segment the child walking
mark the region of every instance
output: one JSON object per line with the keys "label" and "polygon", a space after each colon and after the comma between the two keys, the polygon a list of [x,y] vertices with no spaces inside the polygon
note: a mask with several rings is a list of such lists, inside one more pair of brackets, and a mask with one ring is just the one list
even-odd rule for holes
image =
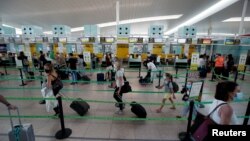
{"label": "child walking", "polygon": [[[173,78],[171,74],[167,73],[165,75],[166,77],[164,81],[164,84],[162,86],[158,87],[160,89],[164,87],[165,87],[165,91],[166,93],[162,101],[162,105],[155,111],[158,113],[160,113],[165,104],[165,102],[167,99],[171,102],[172,106],[172,107],[169,108],[173,110],[175,110],[176,109],[174,103],[174,101],[172,100],[177,98],[175,97],[173,87],[172,81],[173,83]],[[173,99],[171,98],[173,97]]]}

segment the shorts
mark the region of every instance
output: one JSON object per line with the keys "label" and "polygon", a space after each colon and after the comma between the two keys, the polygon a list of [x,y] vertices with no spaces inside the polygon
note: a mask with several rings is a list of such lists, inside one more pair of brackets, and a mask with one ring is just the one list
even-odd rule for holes
{"label": "shorts", "polygon": [[167,93],[164,95],[164,99],[168,99],[171,98],[171,94],[169,93]]}

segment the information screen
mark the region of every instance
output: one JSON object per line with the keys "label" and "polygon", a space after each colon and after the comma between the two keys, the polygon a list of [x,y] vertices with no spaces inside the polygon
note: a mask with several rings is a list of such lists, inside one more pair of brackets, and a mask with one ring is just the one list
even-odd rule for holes
{"label": "information screen", "polygon": [[212,42],[212,40],[210,39],[203,39],[203,44],[211,44]]}
{"label": "information screen", "polygon": [[114,38],[112,37],[106,37],[105,40],[106,43],[113,43],[114,42]]}
{"label": "information screen", "polygon": [[149,38],[148,42],[151,43],[155,43],[155,39],[153,38]]}
{"label": "information screen", "polygon": [[234,45],[235,40],[233,39],[226,39],[225,41],[225,45]]}
{"label": "information screen", "polygon": [[155,43],[162,43],[163,41],[163,39],[161,38],[156,38],[154,39]]}
{"label": "information screen", "polygon": [[41,43],[42,41],[43,43],[43,37],[35,37],[35,42]]}
{"label": "information screen", "polygon": [[177,43],[186,43],[186,39],[179,39],[178,38]]}
{"label": "information screen", "polygon": [[85,38],[81,38],[81,42],[84,43],[88,43],[89,42],[89,38],[87,37],[83,37]]}
{"label": "information screen", "polygon": [[67,38],[65,37],[61,37],[60,39],[59,37],[59,42],[67,43],[65,42],[67,42]]}
{"label": "information screen", "polygon": [[0,44],[0,53],[7,53],[7,45],[5,44]]}

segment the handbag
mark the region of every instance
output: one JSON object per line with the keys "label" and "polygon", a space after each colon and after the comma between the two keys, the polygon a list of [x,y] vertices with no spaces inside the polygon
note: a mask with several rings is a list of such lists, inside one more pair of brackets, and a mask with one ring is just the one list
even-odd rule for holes
{"label": "handbag", "polygon": [[122,87],[122,91],[123,93],[127,93],[132,91],[132,89],[128,81],[125,81],[123,86]]}
{"label": "handbag", "polygon": [[218,105],[206,116],[202,115],[201,113],[197,112],[197,115],[195,119],[194,123],[191,128],[191,132],[193,136],[193,138],[197,141],[202,141],[206,140],[208,133],[208,127],[212,125],[216,125],[217,123],[214,122],[210,117],[210,115],[216,111],[219,107],[225,104],[228,104],[226,103],[222,103]]}
{"label": "handbag", "polygon": [[56,77],[52,75],[55,79],[56,78],[54,81],[53,86],[52,84],[52,89],[55,91],[59,92],[59,89],[60,91],[63,87],[63,84],[60,78]]}

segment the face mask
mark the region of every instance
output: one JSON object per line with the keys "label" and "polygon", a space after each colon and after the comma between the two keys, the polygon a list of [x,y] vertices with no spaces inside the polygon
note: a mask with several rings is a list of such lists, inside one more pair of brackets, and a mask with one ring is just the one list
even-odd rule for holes
{"label": "face mask", "polygon": [[166,76],[163,76],[163,79],[166,79]]}
{"label": "face mask", "polygon": [[238,92],[234,97],[233,100],[236,101],[234,100],[238,101],[236,100],[242,100],[243,98],[243,93],[242,92]]}
{"label": "face mask", "polygon": [[48,73],[51,71],[47,69],[46,70],[45,68],[45,72]]}
{"label": "face mask", "polygon": [[187,84],[186,87],[187,89],[191,89],[191,85],[189,84]]}

